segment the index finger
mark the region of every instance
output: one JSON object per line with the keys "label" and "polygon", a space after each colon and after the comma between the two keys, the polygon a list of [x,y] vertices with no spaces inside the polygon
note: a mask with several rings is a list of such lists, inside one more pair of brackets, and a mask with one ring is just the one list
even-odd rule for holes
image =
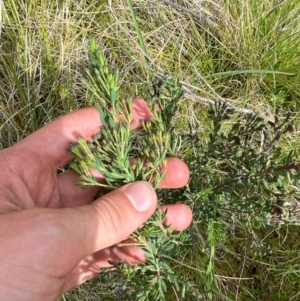
{"label": "index finger", "polygon": [[[94,135],[101,130],[101,123],[99,113],[95,108],[85,108],[70,113],[54,121],[30,135],[13,147],[21,151],[34,153],[38,157],[43,159],[42,161],[51,166],[55,170],[69,162],[73,158],[67,151],[69,148],[69,143],[75,143],[80,135],[91,142]],[[150,119],[151,113],[143,99],[136,99],[133,104],[133,126],[138,127],[141,120]]]}

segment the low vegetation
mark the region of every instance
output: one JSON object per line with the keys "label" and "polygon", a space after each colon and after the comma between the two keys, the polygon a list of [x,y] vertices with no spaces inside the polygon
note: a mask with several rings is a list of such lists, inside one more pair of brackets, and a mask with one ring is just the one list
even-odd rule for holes
{"label": "low vegetation", "polygon": [[[44,2],[40,1],[9,0],[1,4],[0,95],[0,148],[8,147],[42,126],[68,112],[82,107],[94,105],[94,99],[84,83],[85,71],[91,64],[90,40],[94,39],[110,65],[118,68],[123,95],[149,98],[149,86],[155,77],[178,80],[184,93],[173,112],[170,127],[176,135],[176,154],[189,165],[192,177],[188,186],[181,190],[157,192],[166,202],[181,201],[190,205],[194,213],[194,222],[184,235],[188,238],[185,245],[172,257],[164,260],[178,275],[179,290],[172,279],[167,286],[165,293],[166,300],[299,300],[299,208],[300,188],[299,177],[300,41],[299,6],[297,0],[281,1],[227,0],[207,1],[133,1],[134,18],[128,1],[73,0]],[[134,300],[134,280],[124,287],[124,277],[117,273],[107,273],[62,296],[60,300]]]}

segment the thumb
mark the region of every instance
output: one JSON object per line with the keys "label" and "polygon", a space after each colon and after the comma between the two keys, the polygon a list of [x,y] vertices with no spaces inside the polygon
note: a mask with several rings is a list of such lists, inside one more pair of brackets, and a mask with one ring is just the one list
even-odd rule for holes
{"label": "thumb", "polygon": [[[125,239],[148,219],[149,219],[156,209],[157,203],[157,197],[155,192],[151,185],[147,182],[139,181],[140,182],[131,183],[109,193],[100,198],[91,204],[75,208],[66,209],[66,219],[71,227],[69,229],[74,229],[70,235],[74,237],[75,241],[73,241],[74,245],[78,246],[81,254],[79,256],[83,258],[97,251],[113,245]],[[78,245],[78,239],[80,242]]]}
{"label": "thumb", "polygon": [[[55,289],[57,285],[54,281],[58,276],[61,281],[79,264],[82,259],[95,252],[115,244],[125,239],[151,216],[155,210],[157,203],[157,197],[154,190],[148,182],[135,182],[124,186],[100,198],[91,204],[78,207],[58,209],[36,208],[11,212],[0,216],[0,237],[5,247],[0,248],[0,258],[4,258],[0,264],[0,279],[0,292],[4,283],[6,289],[14,291],[15,287],[21,292],[33,289],[36,293],[40,292],[43,283],[47,283],[49,291]],[[46,298],[38,298],[43,301]],[[31,288],[27,288],[30,283]]]}

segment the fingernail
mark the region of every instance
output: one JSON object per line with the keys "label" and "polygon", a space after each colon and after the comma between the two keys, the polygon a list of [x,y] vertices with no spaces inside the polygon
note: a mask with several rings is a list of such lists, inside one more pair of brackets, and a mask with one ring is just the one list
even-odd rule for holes
{"label": "fingernail", "polygon": [[139,212],[144,212],[149,210],[151,206],[153,201],[154,195],[153,187],[147,182],[140,181],[140,182],[131,183],[124,187],[124,193],[130,201],[134,208]]}

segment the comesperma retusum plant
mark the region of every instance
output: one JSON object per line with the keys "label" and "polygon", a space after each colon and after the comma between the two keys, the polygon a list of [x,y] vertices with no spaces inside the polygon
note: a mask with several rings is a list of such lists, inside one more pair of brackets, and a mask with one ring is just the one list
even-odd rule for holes
{"label": "comesperma retusum plant", "polygon": [[[179,81],[173,79],[154,77],[148,87],[148,94],[145,98],[152,114],[149,120],[141,120],[140,128],[136,129],[132,123],[133,109],[132,98],[124,96],[122,87],[118,81],[118,71],[111,68],[93,40],[91,44],[92,64],[88,70],[86,83],[91,93],[91,101],[98,109],[102,124],[101,131],[95,135],[92,143],[79,136],[77,142],[70,145],[70,153],[75,157],[69,166],[81,176],[77,184],[84,186],[100,186],[103,192],[115,189],[127,183],[139,180],[149,181],[157,191],[159,198],[159,205],[153,217],[131,235],[132,244],[144,250],[147,262],[141,265],[130,266],[123,262],[110,262],[112,268],[104,269],[99,277],[112,283],[110,292],[122,300],[177,300],[171,298],[174,292],[183,300],[198,300],[204,294],[210,301],[216,292],[214,276],[215,256],[218,251],[218,242],[226,240],[228,227],[233,227],[236,220],[245,225],[255,238],[255,230],[266,225],[279,226],[287,224],[300,225],[299,208],[300,182],[298,154],[296,150],[286,151],[280,146],[280,140],[283,135],[292,129],[292,120],[290,115],[280,118],[276,115],[273,121],[268,122],[254,113],[246,114],[236,112],[229,104],[217,101],[207,109],[207,123],[208,131],[204,137],[196,128],[179,132],[174,125],[173,119],[183,92]],[[169,190],[158,190],[158,183],[165,177],[166,156],[178,156],[186,162],[191,172],[191,178],[187,186],[181,189]],[[197,287],[193,281],[174,269],[174,261],[178,261],[182,254],[191,254],[196,244],[202,244],[202,252],[207,258],[207,264],[202,274],[203,286]],[[166,213],[160,210],[160,204],[171,204],[179,201],[189,205],[193,210],[195,223],[188,231],[176,232],[163,222]],[[90,170],[95,170],[105,176],[105,182],[98,182]],[[195,233],[203,230],[204,241],[200,242]],[[120,242],[119,247],[125,246]]]}
{"label": "comesperma retusum plant", "polygon": [[[88,143],[83,137],[78,137],[77,143],[71,144],[69,152],[75,157],[69,167],[76,171],[80,176],[78,184],[82,186],[99,186],[107,191],[115,189],[127,183],[140,180],[149,181],[156,190],[159,182],[165,177],[166,157],[174,153],[171,120],[175,113],[178,101],[183,93],[178,81],[171,79],[161,79],[155,78],[149,90],[149,96],[147,104],[152,113],[150,120],[141,120],[141,128],[136,131],[132,124],[133,110],[131,98],[122,95],[118,80],[118,71],[111,68],[107,61],[98,49],[94,39],[91,43],[92,63],[87,72],[88,81],[86,82],[95,100],[95,105],[99,112],[102,126],[100,132],[94,136],[93,143]],[[134,241],[134,245],[144,250],[147,261],[144,265],[130,267],[123,263],[117,265],[117,270],[125,276],[121,287],[131,287],[126,290],[134,300],[164,300],[169,283],[175,286],[179,292],[180,287],[176,274],[168,264],[167,259],[172,251],[172,256],[183,246],[188,243],[188,236],[182,233],[176,233],[168,225],[164,225],[163,221],[166,213],[161,212],[160,206],[164,200],[159,199],[159,205],[155,214],[142,228],[135,231],[130,237]],[[105,183],[98,182],[90,170],[95,170],[105,176]]]}

